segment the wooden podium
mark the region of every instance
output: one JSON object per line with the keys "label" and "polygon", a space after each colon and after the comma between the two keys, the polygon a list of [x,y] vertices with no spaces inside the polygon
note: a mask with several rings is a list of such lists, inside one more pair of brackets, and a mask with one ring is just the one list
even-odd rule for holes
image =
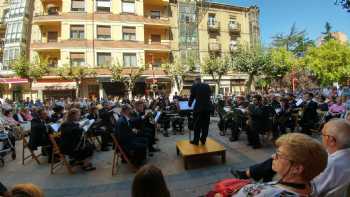
{"label": "wooden podium", "polygon": [[199,144],[198,146],[190,144],[189,140],[181,140],[176,142],[176,147],[177,155],[181,154],[184,160],[184,165],[185,169],[188,169],[188,160],[189,158],[206,156],[207,155],[220,155],[222,158],[222,163],[226,163],[226,150],[222,145],[210,138],[209,139],[208,137],[205,145]]}

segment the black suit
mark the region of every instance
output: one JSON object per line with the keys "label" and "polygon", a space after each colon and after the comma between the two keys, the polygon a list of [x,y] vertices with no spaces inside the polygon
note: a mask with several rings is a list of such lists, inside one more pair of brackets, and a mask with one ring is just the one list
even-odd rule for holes
{"label": "black suit", "polygon": [[137,164],[142,164],[142,163],[146,158],[148,140],[147,139],[142,137],[138,137],[137,134],[132,131],[132,128],[129,121],[128,121],[126,117],[122,116],[118,119],[117,123],[115,133],[114,133],[119,142],[121,146],[133,163]]}
{"label": "black suit", "polygon": [[83,129],[79,127],[79,123],[69,122],[65,122],[61,125],[60,129],[61,133],[60,142],[60,148],[63,154],[69,155],[69,156],[78,161],[81,161],[86,159],[87,158],[92,156],[93,152],[93,148],[90,144],[86,142],[85,146],[78,146],[81,142],[83,135]]}
{"label": "black suit", "polygon": [[314,128],[318,120],[318,116],[317,112],[318,104],[315,102],[311,100],[312,101],[306,102],[304,103],[303,108],[303,113],[302,117],[300,121],[300,124],[302,128],[302,132],[306,134],[311,135],[312,134],[311,129]]}
{"label": "black suit", "polygon": [[29,142],[30,147],[32,150],[36,150],[38,146],[45,146],[49,145],[48,131],[45,121],[40,120],[39,118],[36,118],[31,121],[31,130]]}
{"label": "black suit", "polygon": [[200,139],[204,144],[208,135],[208,131],[210,122],[210,113],[212,110],[212,104],[210,99],[211,93],[211,91],[209,85],[204,83],[196,83],[198,84],[193,84],[191,88],[191,93],[189,101],[189,106],[192,106],[194,100],[196,100],[194,108],[194,136],[193,143],[198,144]]}

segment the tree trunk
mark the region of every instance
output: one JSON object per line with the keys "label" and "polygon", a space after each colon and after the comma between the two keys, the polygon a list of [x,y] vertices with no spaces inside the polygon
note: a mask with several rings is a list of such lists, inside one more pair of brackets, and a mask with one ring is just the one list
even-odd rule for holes
{"label": "tree trunk", "polygon": [[[221,81],[221,77],[219,77],[216,81],[217,88],[216,93],[216,95],[218,95],[220,90]],[[223,92],[223,94],[224,94],[224,93]]]}
{"label": "tree trunk", "polygon": [[77,100],[79,98],[80,92],[80,85],[79,81],[76,81],[76,88],[77,86],[75,94]]}
{"label": "tree trunk", "polygon": [[33,80],[29,79],[28,79],[30,91],[30,96],[31,100],[33,100],[32,91],[32,86]]}
{"label": "tree trunk", "polygon": [[254,77],[254,75],[253,74],[249,74],[248,80],[246,84],[246,90],[247,88],[246,92],[249,93],[251,92],[251,88]]}

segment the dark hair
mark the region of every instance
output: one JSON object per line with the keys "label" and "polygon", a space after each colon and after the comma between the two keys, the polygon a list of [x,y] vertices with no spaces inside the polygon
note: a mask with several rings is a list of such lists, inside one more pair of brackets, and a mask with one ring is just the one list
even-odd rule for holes
{"label": "dark hair", "polygon": [[146,165],[140,169],[135,176],[132,186],[132,197],[170,197],[170,193],[167,187],[162,173],[160,169],[159,169],[153,165]]}

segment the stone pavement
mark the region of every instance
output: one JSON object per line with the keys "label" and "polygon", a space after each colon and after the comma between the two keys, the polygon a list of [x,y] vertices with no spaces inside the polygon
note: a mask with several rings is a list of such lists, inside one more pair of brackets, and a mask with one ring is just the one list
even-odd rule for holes
{"label": "stone pavement", "polygon": [[[232,177],[229,172],[229,167],[244,168],[254,163],[264,160],[272,154],[273,149],[270,143],[266,142],[263,149],[254,150],[246,145],[246,135],[242,134],[239,142],[229,142],[228,136],[220,136],[218,131],[216,118],[211,123],[209,136],[221,143],[226,149],[226,164],[222,165],[220,157],[210,157],[192,160],[189,166],[189,170],[184,170],[182,156],[177,156],[175,144],[177,140],[184,139],[188,139],[188,132],[184,135],[172,135],[166,138],[159,134],[157,138],[161,139],[158,143],[161,151],[149,159],[148,163],[154,164],[160,168],[165,176],[166,181],[173,197],[197,197],[207,193],[215,182],[224,178]],[[127,197],[131,196],[131,185],[134,174],[130,168],[123,163],[118,170],[118,174],[112,177],[111,174],[112,151],[104,152],[96,152],[93,162],[96,166],[98,170],[91,172],[84,172],[79,170],[73,175],[69,175],[64,168],[59,169],[56,174],[50,175],[49,170],[49,166],[44,158],[42,158],[43,163],[39,166],[33,161],[27,161],[23,167],[21,163],[21,143],[17,142],[17,160],[11,161],[10,157],[6,157],[5,167],[0,169],[0,181],[7,186],[11,186],[20,183],[30,182],[38,185],[44,189],[45,196],[50,197],[85,197],[89,196],[93,197]]]}

